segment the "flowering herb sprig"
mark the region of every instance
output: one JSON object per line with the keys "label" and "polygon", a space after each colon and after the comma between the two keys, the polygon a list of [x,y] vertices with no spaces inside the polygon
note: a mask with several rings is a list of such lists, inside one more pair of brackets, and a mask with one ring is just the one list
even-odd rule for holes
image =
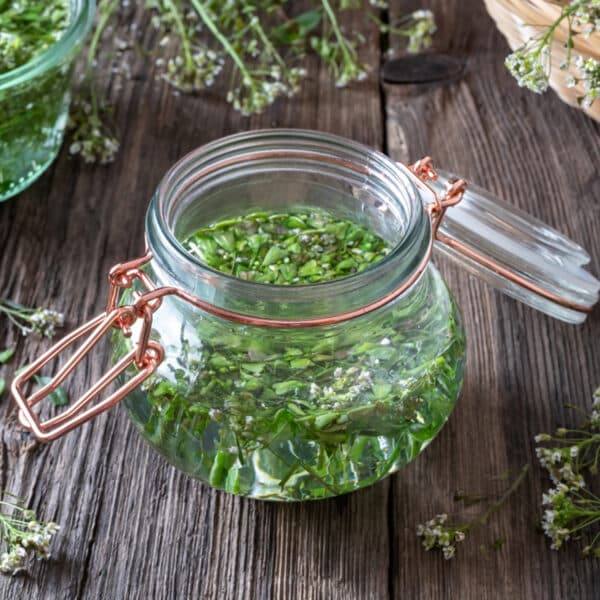
{"label": "flowering herb sprig", "polygon": [[9,300],[4,299],[0,299],[0,314],[4,314],[21,332],[24,337],[32,333],[44,337],[52,338],[57,328],[63,327],[64,323],[64,315],[58,312],[44,308],[31,308]]}
{"label": "flowering herb sprig", "polygon": [[[23,336],[33,334],[43,337],[52,338],[55,334],[57,329],[64,326],[64,315],[56,311],[40,307],[36,308],[27,307],[21,304],[5,299],[0,299],[0,315],[4,315],[12,324],[16,326]],[[56,405],[66,404],[69,400],[66,394],[60,387],[49,396],[51,402]],[[0,352],[0,366],[5,364],[14,356],[14,348],[8,348]],[[0,376],[0,396],[4,392],[6,385],[5,379]],[[48,378],[38,377],[38,384],[43,385],[48,382]]]}
{"label": "flowering herb sprig", "polygon": [[23,508],[17,499],[10,494],[4,492],[4,496],[8,496],[15,501],[0,500],[0,541],[2,545],[2,551],[0,555],[0,573],[15,575],[25,570],[28,558],[50,558],[49,547],[52,537],[60,528],[55,522],[44,522],[38,519],[34,511]]}
{"label": "flowering herb sprig", "polygon": [[[439,514],[423,524],[417,526],[417,536],[422,538],[422,544],[426,551],[437,549],[442,552],[444,559],[449,560],[455,556],[457,544],[463,542],[469,533],[480,526],[487,524],[492,515],[497,512],[520,486],[528,475],[529,465],[525,464],[522,468],[518,476],[508,488],[480,514],[470,519],[465,518],[461,519],[462,523],[454,525],[447,524],[449,516],[445,513]],[[461,494],[455,496],[455,500],[467,500],[467,496]],[[498,546],[502,544],[498,539],[493,545]],[[477,496],[476,503],[485,499]]]}
{"label": "flowering herb sprig", "polygon": [[543,93],[548,89],[551,72],[551,57],[554,34],[559,25],[566,23],[568,32],[565,44],[567,51],[566,58],[559,67],[564,70],[574,66],[576,74],[568,76],[567,85],[572,88],[579,84],[583,86],[584,94],[577,99],[583,107],[590,107],[600,95],[600,62],[592,58],[585,59],[573,53],[575,36],[581,35],[588,37],[592,34],[600,31],[600,0],[571,0],[562,10],[558,18],[538,36],[531,39],[507,57],[505,65],[521,86],[537,93]]}
{"label": "flowering herb sprig", "polygon": [[[228,61],[232,66],[226,98],[233,108],[245,115],[260,113],[278,98],[294,96],[307,74],[303,61],[310,52],[316,53],[327,67],[337,86],[344,86],[365,78],[370,68],[360,59],[359,50],[364,41],[360,35],[348,32],[339,18],[348,11],[360,11],[371,16],[388,6],[382,0],[312,0],[306,3],[306,10],[298,15],[291,1],[279,0],[263,0],[259,2],[248,0],[146,0],[144,8],[152,14],[151,23],[159,35],[158,47],[144,54],[154,59],[161,78],[174,88],[176,93],[195,93],[215,85]],[[70,120],[72,133],[71,154],[80,154],[88,162],[111,162],[118,150],[118,140],[107,123],[108,105],[97,92],[97,70],[105,36],[121,7],[119,0],[99,0],[97,24],[89,46],[86,72],[80,97],[75,100]],[[408,52],[416,52],[430,45],[435,25],[431,11],[416,11],[392,28],[381,24],[390,33],[405,37],[408,41]],[[125,52],[137,45],[111,36],[114,41],[113,53],[115,58],[112,70],[127,75],[128,70]]]}
{"label": "flowering herb sprig", "polygon": [[542,529],[550,539],[552,548],[558,551],[568,539],[581,536],[585,531],[592,530],[593,536],[583,550],[583,554],[600,557],[600,498],[589,489],[585,477],[586,472],[593,475],[598,473],[600,457],[600,388],[594,394],[591,414],[587,416],[583,425],[577,429],[558,428],[554,435],[546,434],[538,434],[535,439],[538,444],[544,444],[537,447],[536,452],[541,465],[548,471],[553,487],[543,494],[542,503],[544,510],[542,521]]}

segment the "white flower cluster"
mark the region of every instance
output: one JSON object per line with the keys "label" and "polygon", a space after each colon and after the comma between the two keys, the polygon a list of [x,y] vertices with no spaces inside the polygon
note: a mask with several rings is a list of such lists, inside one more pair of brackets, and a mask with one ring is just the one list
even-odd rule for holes
{"label": "white flower cluster", "polygon": [[[600,31],[600,0],[571,0],[570,4],[564,7],[558,20],[543,34],[530,40],[507,57],[505,64],[520,86],[537,93],[544,93],[549,87],[550,59],[554,28],[563,21],[568,20],[569,36],[566,46],[573,48],[573,38],[579,34],[589,37],[593,33]],[[585,59],[581,56],[573,56],[569,50],[566,60],[559,67],[564,70],[574,66],[579,72],[579,76],[570,75],[566,81],[568,88],[581,84],[585,93],[577,99],[582,106],[589,107],[600,95],[600,63],[592,58]]]}
{"label": "white flower cluster", "polygon": [[445,525],[448,518],[448,514],[438,514],[424,524],[419,524],[417,528],[417,536],[422,538],[422,544],[426,551],[438,548],[442,550],[443,555],[446,560],[453,558],[455,554],[457,544],[464,541],[466,537],[466,533],[465,528],[459,527],[449,527]]}
{"label": "white flower cluster", "polygon": [[592,411],[590,417],[590,427],[593,429],[600,429],[600,388],[595,391],[593,396]]}
{"label": "white flower cluster", "polygon": [[60,328],[64,326],[64,314],[52,310],[41,308],[32,314],[30,318],[31,332],[44,337],[52,338],[56,332],[56,328]]}
{"label": "white flower cluster", "polygon": [[112,162],[119,149],[119,142],[106,128],[94,112],[91,103],[86,100],[75,98],[69,115],[68,128],[73,131],[71,135],[72,141],[68,151],[72,154],[80,154],[86,163],[98,162],[103,165]]}
{"label": "white flower cluster", "polygon": [[600,97],[600,62],[592,58],[585,59],[579,55],[575,60],[575,65],[579,73],[579,77],[570,77],[567,82],[568,87],[574,87],[579,83],[583,85],[584,95],[578,98],[578,100],[582,106],[588,108],[592,105],[594,101]]}
{"label": "white flower cluster", "polygon": [[[585,487],[585,481],[582,475],[573,470],[572,460],[577,457],[578,449],[576,446],[561,448],[548,448],[540,447],[536,448],[536,454],[542,467],[548,470],[551,479],[556,485],[563,484],[567,485],[571,489],[579,489]],[[541,436],[537,436],[535,441],[544,441]]]}
{"label": "white flower cluster", "polygon": [[411,25],[407,30],[408,38],[408,51],[412,53],[417,53],[423,49],[431,46],[432,42],[432,37],[437,29],[435,22],[434,15],[431,10],[419,10],[414,12],[410,15]]}
{"label": "white flower cluster", "polygon": [[274,102],[277,97],[284,96],[291,97],[298,91],[300,82],[307,72],[304,68],[295,67],[282,72],[281,68],[274,66],[269,71],[267,76],[256,77],[251,74],[243,79],[240,85],[228,92],[227,100],[234,108],[245,116],[261,112]]}
{"label": "white flower cluster", "polygon": [[352,366],[345,370],[339,367],[334,370],[334,376],[335,380],[331,386],[322,387],[313,382],[310,386],[309,393],[311,398],[319,397],[322,401],[327,401],[331,404],[333,408],[339,408],[344,404],[351,402],[357,398],[361,393],[372,388],[373,383],[371,372],[356,366]]}
{"label": "white flower cluster", "polygon": [[566,525],[569,521],[569,513],[575,508],[569,494],[570,490],[568,486],[560,482],[555,488],[550,489],[547,493],[543,494],[542,500],[542,504],[545,509],[542,521],[542,528],[544,532],[551,540],[551,549],[558,550],[570,537],[571,531]]}
{"label": "white flower cluster", "polygon": [[53,535],[61,528],[54,522],[44,523],[37,521],[32,511],[23,511],[22,515],[30,520],[26,522],[2,515],[0,519],[3,523],[5,532],[8,532],[5,539],[8,545],[7,550],[0,555],[0,569],[2,573],[14,575],[25,570],[25,562],[28,556],[43,558],[49,558],[49,546]]}
{"label": "white flower cluster", "polygon": [[[541,465],[548,471],[555,486],[542,495],[542,505],[544,509],[542,520],[543,531],[551,539],[551,548],[557,550],[568,540],[575,531],[579,531],[600,518],[600,502],[596,496],[588,490],[582,472],[584,468],[589,468],[592,473],[597,469],[598,451],[594,451],[594,445],[598,444],[596,432],[600,429],[600,389],[594,393],[592,412],[587,425],[578,430],[570,430],[560,427],[556,432],[556,438],[546,434],[537,435],[534,440],[538,443],[556,442],[561,445],[557,447],[536,447],[536,453]],[[593,551],[596,556],[600,556],[600,548],[595,548],[596,537],[592,543],[584,548],[583,552],[586,556]],[[596,459],[589,462],[590,453]]]}
{"label": "white flower cluster", "polygon": [[550,48],[547,44],[541,47],[537,43],[533,44],[528,44],[520,48],[508,56],[505,61],[505,65],[509,71],[517,81],[520,87],[526,88],[536,93],[540,94],[546,91],[549,85],[548,77]]}
{"label": "white flower cluster", "polygon": [[[199,49],[191,57],[191,63],[186,62],[183,56],[179,54],[167,61],[166,71],[162,75],[163,79],[177,89],[185,93],[195,92],[210,87],[214,84],[215,80],[221,72],[225,63],[224,56],[212,50],[206,49]],[[157,59],[157,65],[161,66],[165,60]]]}
{"label": "white flower cluster", "polygon": [[600,31],[600,0],[571,0],[570,6],[574,11],[571,16],[573,21],[573,27],[582,32],[584,36],[588,37],[596,31]]}

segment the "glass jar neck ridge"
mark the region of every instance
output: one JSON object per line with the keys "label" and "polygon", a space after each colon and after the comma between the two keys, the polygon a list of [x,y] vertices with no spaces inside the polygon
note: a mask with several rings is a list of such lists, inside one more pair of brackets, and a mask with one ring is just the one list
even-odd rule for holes
{"label": "glass jar neck ridge", "polygon": [[[218,307],[260,317],[307,319],[357,310],[384,297],[415,276],[431,243],[430,222],[423,210],[419,194],[410,175],[384,155],[345,139],[317,132],[298,130],[266,130],[235,135],[202,147],[183,158],[164,177],[147,212],[147,241],[154,258],[152,268],[158,285],[174,285]],[[271,285],[243,280],[212,269],[197,260],[185,250],[181,241],[198,229],[223,218],[229,218],[258,210],[289,210],[299,206],[321,208],[369,227],[384,238],[393,248],[387,257],[358,273],[323,283],[294,286]]]}

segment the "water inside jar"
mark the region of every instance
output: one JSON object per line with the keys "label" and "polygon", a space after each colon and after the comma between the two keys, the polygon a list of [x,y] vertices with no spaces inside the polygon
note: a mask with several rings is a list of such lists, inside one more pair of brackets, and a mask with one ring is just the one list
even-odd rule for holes
{"label": "water inside jar", "polygon": [[348,220],[338,219],[326,211],[314,209],[298,209],[290,212],[255,212],[242,217],[220,221],[197,231],[185,240],[183,244],[190,254],[205,264],[219,271],[249,281],[279,285],[297,285],[328,281],[360,272],[389,254],[391,248],[384,240],[365,227]]}

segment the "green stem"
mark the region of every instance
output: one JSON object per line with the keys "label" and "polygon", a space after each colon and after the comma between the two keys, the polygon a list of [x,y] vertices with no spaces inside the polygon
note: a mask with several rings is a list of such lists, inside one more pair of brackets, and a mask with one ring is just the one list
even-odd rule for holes
{"label": "green stem", "polygon": [[594,537],[589,545],[592,549],[594,547],[597,541],[600,537],[600,532],[598,532]]}
{"label": "green stem", "polygon": [[[276,60],[282,68],[283,73],[287,73],[287,67],[284,61],[265,33],[265,32],[258,19],[256,19],[253,23],[251,15],[251,26],[258,35],[263,43],[265,47],[268,51]],[[244,6],[248,7],[247,2],[244,2]]]}
{"label": "green stem", "polygon": [[[589,0],[583,0],[580,2],[564,7],[558,19],[550,25],[545,34],[540,40],[539,46],[534,55],[537,58],[548,43],[558,27],[566,18],[570,20],[571,15],[577,10],[588,3]],[[572,31],[569,24],[569,41],[572,37]]]}
{"label": "green stem", "polygon": [[350,52],[347,42],[340,29],[338,21],[334,11],[330,4],[329,0],[321,0],[325,12],[331,25],[336,38],[346,61],[351,63],[354,62],[354,54]]}
{"label": "green stem", "polygon": [[235,63],[240,71],[244,82],[249,82],[249,85],[253,86],[253,79],[250,72],[244,62],[225,36],[221,32],[216,25],[209,12],[203,4],[197,0],[191,0],[192,4],[207,27],[229,55]]}
{"label": "green stem", "polygon": [[94,117],[99,121],[99,112],[94,73],[97,50],[100,39],[109,21],[119,4],[119,0],[107,0],[99,5],[99,10],[100,18],[95,30],[88,49],[86,77],[88,81],[93,113]]}
{"label": "green stem", "polygon": [[571,534],[575,533],[592,525],[600,520],[600,514],[596,513],[596,516],[591,516],[583,521],[573,528],[569,530]]}
{"label": "green stem", "polygon": [[181,40],[187,68],[190,69],[194,66],[189,39],[186,32],[184,24],[179,11],[173,0],[164,0],[165,3],[175,22]]}
{"label": "green stem", "polygon": [[526,464],[522,467],[519,475],[511,485],[496,502],[495,502],[479,517],[469,525],[469,529],[477,526],[486,524],[490,517],[501,508],[511,495],[518,489],[525,479],[528,473],[529,468],[529,464]]}

